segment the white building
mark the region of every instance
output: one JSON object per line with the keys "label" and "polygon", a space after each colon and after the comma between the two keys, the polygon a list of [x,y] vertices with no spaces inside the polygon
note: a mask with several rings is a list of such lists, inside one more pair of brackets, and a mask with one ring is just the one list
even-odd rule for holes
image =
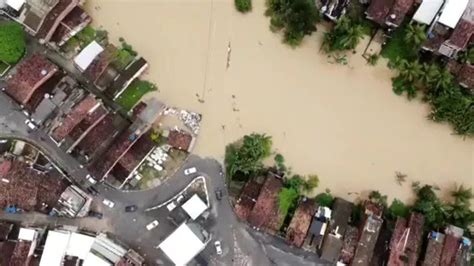
{"label": "white building", "polygon": [[74,62],[78,69],[82,72],[84,72],[90,65],[98,55],[104,51],[104,48],[99,44],[95,41],[92,41],[89,45],[84,48],[74,59]]}
{"label": "white building", "polygon": [[181,206],[184,210],[190,217],[193,220],[197,219],[204,211],[208,209],[208,207],[201,199],[196,193],[192,197]]}

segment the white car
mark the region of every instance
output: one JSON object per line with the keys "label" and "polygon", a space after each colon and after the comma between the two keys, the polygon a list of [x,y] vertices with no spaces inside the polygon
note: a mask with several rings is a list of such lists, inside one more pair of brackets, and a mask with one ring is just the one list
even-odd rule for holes
{"label": "white car", "polygon": [[146,229],[150,231],[151,230],[155,228],[159,225],[159,222],[156,220],[153,221],[147,225],[146,224]]}
{"label": "white car", "polygon": [[167,208],[170,212],[177,207],[175,203],[173,202],[172,202],[168,204],[167,207]]}
{"label": "white car", "polygon": [[184,196],[183,195],[179,195],[176,200],[176,201],[178,204],[184,200]]}
{"label": "white car", "polygon": [[223,252],[222,251],[221,242],[219,241],[215,241],[214,244],[216,251],[216,252],[218,255],[222,255]]}
{"label": "white car", "polygon": [[32,130],[34,130],[38,127],[30,120],[28,119],[24,121],[26,122],[25,123],[28,127],[29,128]]}
{"label": "white car", "polygon": [[[86,177],[87,180],[92,184],[96,184],[97,182],[89,173]],[[82,167],[80,168],[83,168],[83,166],[81,165]]]}
{"label": "white car", "polygon": [[196,167],[190,167],[192,168],[188,168],[184,170],[184,174],[186,175],[190,175],[196,173],[197,171]]}
{"label": "white car", "polygon": [[109,208],[113,208],[115,204],[115,203],[107,199],[104,199],[103,202],[103,204],[109,207]]}

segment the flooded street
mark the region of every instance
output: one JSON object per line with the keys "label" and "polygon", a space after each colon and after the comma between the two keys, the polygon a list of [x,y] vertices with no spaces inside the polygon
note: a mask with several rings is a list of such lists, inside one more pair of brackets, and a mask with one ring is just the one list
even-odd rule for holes
{"label": "flooded street", "polygon": [[[294,49],[282,44],[280,36],[269,31],[269,19],[264,16],[264,0],[253,1],[253,12],[244,16],[236,11],[232,0],[88,0],[88,10],[93,16],[95,25],[105,28],[114,42],[121,36],[152,65],[145,77],[158,85],[160,91],[146,97],[155,97],[170,105],[203,113],[203,124],[195,151],[199,155],[223,159],[225,145],[248,133],[261,132],[272,136],[275,149],[284,155],[288,165],[295,173],[308,174],[315,173],[321,177],[320,190],[328,188],[336,194],[351,199],[350,192],[361,192],[374,189],[398,198],[407,199],[411,196],[409,185],[413,181],[449,187],[456,182],[474,186],[474,141],[453,136],[451,127],[427,121],[429,106],[394,95],[391,89],[390,72],[381,60],[376,67],[367,65],[359,53],[351,57],[347,66],[332,64],[325,54],[319,52],[323,28],[305,40],[301,47]],[[396,185],[395,171],[407,174],[407,182],[402,186]]]}

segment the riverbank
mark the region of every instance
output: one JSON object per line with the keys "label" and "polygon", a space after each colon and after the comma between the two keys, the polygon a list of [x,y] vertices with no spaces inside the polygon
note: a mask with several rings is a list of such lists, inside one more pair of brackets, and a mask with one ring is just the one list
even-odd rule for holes
{"label": "riverbank", "polygon": [[[146,97],[156,97],[169,104],[203,113],[203,126],[195,150],[200,155],[223,159],[225,146],[246,134],[253,132],[263,132],[273,137],[274,147],[285,156],[288,165],[301,174],[317,173],[321,180],[320,188],[330,188],[333,193],[352,199],[356,195],[347,193],[373,189],[404,200],[410,198],[409,182],[415,181],[447,187],[456,182],[474,186],[474,141],[451,135],[452,129],[447,125],[437,124],[427,120],[428,106],[396,96],[391,89],[391,73],[381,60],[376,67],[368,66],[359,53],[351,57],[347,66],[329,63],[326,55],[318,52],[322,39],[322,30],[304,40],[302,46],[294,49],[282,44],[280,36],[269,31],[269,19],[263,15],[265,1],[253,1],[253,12],[246,15],[237,12],[231,0],[210,1],[182,0],[177,1],[147,0],[133,1],[89,0],[88,7],[96,25],[107,29],[112,41],[122,37],[150,62],[151,66],[145,78],[157,83],[160,91]],[[395,171],[407,174],[407,181],[402,187],[396,184]],[[229,46],[231,51],[227,68]]]}

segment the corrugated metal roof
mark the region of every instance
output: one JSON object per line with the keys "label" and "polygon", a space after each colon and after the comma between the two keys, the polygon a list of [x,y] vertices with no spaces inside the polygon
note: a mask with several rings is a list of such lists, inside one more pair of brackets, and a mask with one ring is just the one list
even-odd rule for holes
{"label": "corrugated metal roof", "polygon": [[441,15],[439,19],[439,23],[440,23],[451,28],[455,28],[460,19],[464,12],[469,2],[469,0],[447,0],[444,7]]}
{"label": "corrugated metal roof", "polygon": [[444,0],[424,0],[419,7],[414,15],[413,20],[418,21],[416,22],[423,23],[429,25],[433,20],[435,16],[436,16],[444,2]]}
{"label": "corrugated metal roof", "polygon": [[99,45],[96,41],[92,41],[89,45],[84,48],[74,59],[74,62],[78,67],[81,71],[85,71],[93,61],[104,49],[103,47]]}

